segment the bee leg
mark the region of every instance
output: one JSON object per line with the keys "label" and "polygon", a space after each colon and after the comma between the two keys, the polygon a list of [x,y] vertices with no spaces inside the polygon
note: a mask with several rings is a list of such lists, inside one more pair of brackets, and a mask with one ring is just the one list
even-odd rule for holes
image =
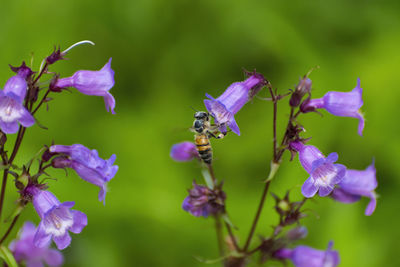
{"label": "bee leg", "polygon": [[207,131],[207,133],[209,137],[213,137],[217,139],[221,139],[226,136],[224,135],[226,134],[220,133],[217,137],[213,132]]}

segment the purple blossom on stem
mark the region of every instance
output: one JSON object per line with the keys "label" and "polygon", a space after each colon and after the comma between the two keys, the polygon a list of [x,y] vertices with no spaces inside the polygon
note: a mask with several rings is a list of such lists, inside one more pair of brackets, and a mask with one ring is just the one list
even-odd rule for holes
{"label": "purple blossom on stem", "polygon": [[183,209],[188,212],[197,217],[204,216],[202,217],[207,217],[211,214],[216,214],[224,210],[224,201],[226,197],[224,192],[217,188],[213,190],[205,186],[197,185],[193,180],[193,189],[188,190],[190,195],[184,199],[182,206]]}
{"label": "purple blossom on stem", "polygon": [[238,126],[233,116],[250,100],[259,92],[266,83],[266,81],[263,75],[254,72],[249,78],[242,82],[236,82],[230,85],[225,91],[222,95],[215,99],[207,93],[206,95],[209,99],[204,100],[204,103],[207,109],[215,119],[215,123],[219,126],[220,131],[223,133],[227,133],[227,126],[229,126],[232,131],[238,135],[240,135],[240,131]]}
{"label": "purple blossom on stem", "polygon": [[370,201],[365,211],[365,215],[370,216],[374,211],[376,207],[377,197],[375,192],[376,186],[377,188],[376,170],[373,162],[364,170],[347,170],[345,175],[343,179],[333,191],[331,197],[337,201],[344,203],[352,203],[360,200],[362,196],[370,198]]}
{"label": "purple blossom on stem", "polygon": [[38,247],[47,247],[52,239],[56,244],[57,248],[61,250],[69,246],[71,242],[71,238],[68,231],[79,234],[87,224],[87,218],[85,214],[79,211],[70,209],[74,206],[74,202],[66,202],[62,203],[49,191],[42,190],[35,186],[28,186],[26,192],[31,195],[33,199],[32,201],[35,209],[41,219],[41,220],[34,238],[34,245]]}
{"label": "purple blossom on stem", "polygon": [[329,195],[337,184],[343,179],[346,171],[346,166],[339,164],[332,164],[338,160],[338,154],[335,152],[330,154],[325,158],[323,154],[315,147],[310,145],[305,145],[298,141],[290,143],[290,147],[299,153],[299,160],[303,167],[310,175],[310,176],[305,182],[302,187],[302,193],[305,197],[310,198],[314,196],[318,190],[319,196],[323,197]]}
{"label": "purple blossom on stem", "polygon": [[98,199],[105,204],[105,197],[107,189],[107,184],[115,175],[118,170],[118,166],[114,164],[117,155],[113,154],[107,161],[99,157],[97,150],[91,150],[80,144],[75,144],[70,146],[58,145],[54,145],[49,148],[49,152],[63,154],[66,156],[61,156],[53,159],[52,164],[54,168],[64,168],[66,167],[74,169],[79,176],[84,180],[97,186],[100,188]]}
{"label": "purple blossom on stem", "polygon": [[296,267],[333,267],[337,266],[340,262],[339,255],[337,251],[331,249],[333,245],[333,242],[330,242],[326,251],[319,250],[306,246],[298,246],[294,249],[290,249],[284,248],[277,251],[274,256],[280,259],[290,259]]}
{"label": "purple blossom on stem", "polygon": [[114,72],[111,68],[111,57],[108,62],[98,71],[81,70],[76,72],[70,77],[58,79],[52,87],[56,90],[60,88],[73,87],[82,93],[87,95],[91,95],[102,96],[104,99],[107,111],[111,111],[114,115],[115,114],[114,110],[115,106],[115,100],[113,96],[108,92],[114,85]]}
{"label": "purple blossom on stem", "polygon": [[9,79],[6,83],[3,90],[0,90],[0,127],[3,132],[7,134],[12,134],[17,132],[19,127],[18,122],[24,127],[28,127],[32,126],[35,122],[35,120],[28,110],[24,107],[23,102],[25,98],[27,91],[27,83],[26,79],[33,73],[24,63],[21,67],[17,68],[12,68],[18,73]]}
{"label": "purple blossom on stem", "polygon": [[196,145],[192,142],[190,142],[186,141],[188,142],[183,142],[175,144],[172,146],[170,154],[171,158],[175,160],[176,161],[189,161],[196,157],[198,157],[198,153],[196,147]]}
{"label": "purple blossom on stem", "polygon": [[35,234],[37,230],[34,224],[30,222],[25,222],[20,232],[17,240],[13,240],[10,244],[9,247],[18,263],[25,262],[27,267],[42,267],[44,262],[49,266],[61,266],[63,262],[63,256],[60,252],[55,249],[49,248],[50,243],[43,247],[38,247],[34,245],[34,240]]}
{"label": "purple blossom on stem", "polygon": [[352,91],[348,92],[341,92],[331,91],[326,93],[323,98],[315,99],[309,99],[303,102],[301,106],[302,112],[307,112],[314,111],[321,108],[336,116],[349,117],[357,118],[359,121],[358,130],[358,134],[361,136],[365,125],[364,117],[360,110],[363,104],[362,93],[362,89],[360,86],[360,79],[357,80],[357,85]]}

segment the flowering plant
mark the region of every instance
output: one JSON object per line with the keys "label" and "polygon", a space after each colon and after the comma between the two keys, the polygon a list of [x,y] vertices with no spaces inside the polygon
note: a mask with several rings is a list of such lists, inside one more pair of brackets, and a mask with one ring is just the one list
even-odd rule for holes
{"label": "flowering plant", "polygon": [[[80,70],[74,73],[71,77],[61,78],[59,74],[49,73],[49,68],[57,62],[62,60],[71,49],[82,44],[95,44],[90,41],[81,41],[63,51],[57,49],[44,59],[38,71],[34,71],[23,62],[20,67],[10,67],[16,74],[8,79],[0,93],[0,145],[1,167],[3,174],[0,195],[0,221],[4,217],[3,208],[6,199],[5,194],[8,181],[13,176],[16,190],[18,194],[15,210],[5,222],[1,221],[0,228],[2,232],[0,238],[0,256],[8,266],[17,266],[22,263],[28,266],[41,266],[45,263],[50,266],[60,266],[63,262],[63,256],[60,251],[68,247],[71,243],[70,233],[79,234],[89,224],[86,214],[73,208],[74,202],[61,202],[49,189],[51,184],[47,182],[49,176],[47,172],[49,168],[71,168],[84,180],[95,185],[100,188],[98,199],[105,204],[105,198],[107,190],[107,183],[114,177],[119,167],[114,165],[115,155],[106,160],[99,157],[97,150],[91,150],[81,144],[67,145],[50,145],[42,147],[36,155],[27,163],[21,166],[17,166],[14,161],[17,156],[27,128],[37,125],[43,128],[37,121],[36,117],[37,111],[44,105],[53,100],[48,95],[62,92],[69,87],[75,88],[83,94],[100,96],[104,98],[106,109],[114,114],[115,100],[109,91],[114,85],[114,72],[111,67],[111,58],[99,71]],[[37,227],[29,221],[25,222],[17,238],[7,248],[5,241],[15,226],[23,210],[28,207],[31,202],[40,219]],[[9,136],[16,133],[15,141],[9,149]],[[49,248],[53,240],[57,249]],[[50,75],[46,82],[42,80]],[[34,168],[36,161],[38,166]]]}
{"label": "flowering plant", "polygon": [[[207,98],[204,102],[207,112],[196,112],[192,129],[195,133],[195,143],[187,141],[173,145],[170,156],[177,161],[188,161],[196,158],[203,167],[204,185],[193,181],[193,188],[189,190],[189,195],[183,200],[182,209],[197,217],[212,217],[215,221],[220,259],[224,266],[246,266],[255,254],[259,253],[259,264],[274,260],[284,263],[289,259],[296,267],[316,267],[337,266],[340,261],[339,253],[332,249],[334,243],[330,240],[328,247],[325,251],[302,245],[291,248],[295,243],[307,236],[307,229],[301,225],[301,219],[307,216],[304,206],[308,200],[319,196],[324,198],[328,197],[342,203],[352,203],[358,201],[362,196],[371,198],[364,215],[371,216],[376,207],[376,195],[375,190],[377,186],[376,171],[373,163],[364,170],[352,170],[338,163],[338,153],[334,152],[326,156],[316,147],[310,144],[310,136],[304,136],[305,128],[300,122],[300,117],[310,112],[318,112],[318,109],[324,109],[333,115],[358,118],[358,134],[362,135],[364,128],[364,117],[360,109],[363,105],[362,90],[359,78],[355,88],[349,92],[327,92],[323,98],[312,99],[312,82],[309,77],[310,72],[302,78],[293,90],[281,95],[262,74],[245,72],[248,77],[245,81],[232,83],[222,95],[215,99],[206,93]],[[233,116],[260,91],[265,87],[271,97],[266,99],[272,102],[272,121],[273,147],[270,171],[264,182],[264,189],[248,235],[244,242],[240,243],[235,233],[238,229],[230,220],[225,200],[228,194],[222,190],[223,183],[216,178],[212,157],[211,140],[224,138],[231,131],[240,136],[239,127]],[[297,155],[301,165],[308,174],[301,188],[303,199],[293,202],[289,197],[289,191],[282,197],[270,193],[276,202],[274,208],[279,218],[270,234],[262,233],[260,242],[256,243],[253,239],[269,190],[270,185],[283,162],[282,158],[285,152],[291,153],[291,162]],[[277,129],[277,106],[288,98],[289,117],[282,138],[278,144]],[[223,224],[226,229],[226,239],[224,235]]]}

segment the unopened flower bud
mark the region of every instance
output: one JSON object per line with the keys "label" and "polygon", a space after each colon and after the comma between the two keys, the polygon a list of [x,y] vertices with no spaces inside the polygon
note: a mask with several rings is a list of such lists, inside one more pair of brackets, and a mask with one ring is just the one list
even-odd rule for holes
{"label": "unopened flower bud", "polygon": [[299,227],[294,228],[287,232],[287,235],[286,235],[289,240],[294,241],[305,238],[306,237],[308,233],[307,228],[303,226],[299,226]]}
{"label": "unopened flower bud", "polygon": [[296,87],[293,93],[289,102],[290,106],[295,107],[299,106],[303,97],[305,94],[309,94],[311,92],[311,88],[312,82],[306,75],[303,79],[301,79],[299,83]]}
{"label": "unopened flower bud", "polygon": [[53,159],[51,163],[54,168],[62,168],[71,167],[71,160],[63,156],[59,157],[57,157]]}

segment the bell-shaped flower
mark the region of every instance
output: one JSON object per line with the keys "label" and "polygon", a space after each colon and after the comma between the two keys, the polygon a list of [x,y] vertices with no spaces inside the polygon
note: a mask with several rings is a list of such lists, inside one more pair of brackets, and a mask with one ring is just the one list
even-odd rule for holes
{"label": "bell-shaped flower", "polygon": [[292,249],[283,248],[274,253],[274,257],[281,259],[287,259],[291,260],[295,267],[333,267],[337,266],[340,262],[338,251],[332,250],[333,242],[330,242],[328,246],[327,250],[323,251],[324,250],[319,250],[306,246],[297,246],[296,248]]}
{"label": "bell-shaped flower", "polygon": [[56,267],[62,265],[64,259],[62,254],[58,250],[49,248],[50,243],[43,247],[38,247],[34,245],[34,238],[37,230],[34,224],[30,222],[25,222],[22,228],[19,233],[17,240],[14,240],[10,243],[9,248],[12,252],[16,261],[19,263],[24,262],[27,267],[40,267],[44,266],[43,261],[47,265]]}
{"label": "bell-shaped flower", "polygon": [[206,95],[209,99],[204,100],[204,103],[207,109],[214,118],[216,123],[219,127],[219,129],[222,133],[226,134],[228,125],[232,131],[238,135],[240,135],[240,131],[238,126],[233,116],[250,100],[259,92],[266,83],[266,81],[263,75],[254,72],[249,78],[242,82],[236,82],[230,85],[225,91],[222,95],[215,99],[207,93]]}
{"label": "bell-shaped flower", "polygon": [[299,160],[304,169],[310,174],[310,176],[303,185],[301,190],[303,195],[308,198],[312,197],[318,192],[321,197],[329,195],[337,184],[343,179],[346,171],[346,166],[339,164],[332,164],[338,160],[338,154],[335,152],[330,154],[325,158],[323,154],[315,147],[310,145],[305,145],[298,141],[290,143],[291,148],[299,153]]}
{"label": "bell-shaped flower", "polygon": [[370,198],[370,201],[365,211],[365,215],[370,216],[374,211],[376,207],[377,197],[375,191],[374,191],[378,185],[376,177],[376,170],[373,163],[364,170],[356,170],[348,169],[343,179],[333,191],[331,197],[337,201],[344,203],[352,203],[360,200],[362,196]]}
{"label": "bell-shaped flower", "polygon": [[23,64],[20,68],[16,68],[17,74],[9,79],[6,83],[3,90],[0,90],[0,127],[3,132],[7,134],[12,134],[17,132],[19,127],[18,122],[24,127],[28,127],[32,126],[35,122],[35,120],[28,110],[24,107],[23,103],[27,92],[27,83],[26,78],[32,74],[31,70]]}
{"label": "bell-shaped flower", "polygon": [[175,144],[172,146],[170,154],[171,158],[175,160],[176,161],[189,161],[196,157],[198,157],[198,153],[196,147],[196,145],[192,142],[190,142],[186,141],[188,142],[183,142]]}
{"label": "bell-shaped flower", "polygon": [[193,180],[193,188],[189,190],[189,196],[185,198],[182,207],[185,211],[189,212],[193,215],[197,217],[203,216],[204,217],[208,217],[209,214],[215,215],[216,214],[224,211],[224,201],[226,197],[225,193],[221,190],[219,188],[211,189],[205,186],[197,185]]}
{"label": "bell-shaped flower", "polygon": [[83,228],[87,225],[87,216],[83,213],[79,211],[70,209],[74,206],[74,202],[66,202],[62,203],[49,191],[42,190],[35,186],[29,186],[26,190],[32,197],[32,201],[35,209],[41,219],[41,220],[34,238],[34,245],[40,247],[44,247],[48,246],[52,239],[56,244],[57,248],[61,250],[69,246],[71,242],[71,238],[68,232],[69,231],[77,234],[81,232]]}
{"label": "bell-shaped flower", "polygon": [[360,79],[357,80],[357,85],[352,91],[348,92],[341,92],[331,91],[326,93],[323,98],[315,99],[311,99],[307,100],[302,103],[301,108],[302,112],[308,112],[323,108],[330,113],[336,116],[357,118],[359,121],[358,130],[358,134],[362,135],[365,123],[364,117],[360,109],[363,104],[362,93],[362,89],[360,86]]}
{"label": "bell-shaped flower", "polygon": [[108,92],[114,85],[114,72],[111,66],[111,57],[108,62],[103,66],[103,68],[97,71],[81,70],[76,72],[70,77],[58,79],[53,86],[55,88],[60,88],[73,87],[82,93],[88,95],[102,96],[104,98],[106,109],[114,114],[115,102],[115,98]]}
{"label": "bell-shaped flower", "polygon": [[100,188],[98,199],[104,203],[105,203],[105,197],[107,189],[107,184],[115,175],[118,170],[118,165],[113,165],[117,155],[113,154],[107,161],[99,157],[97,150],[91,150],[80,144],[75,144],[70,146],[58,145],[54,145],[49,148],[49,152],[63,154],[67,157],[62,157],[64,156],[54,158],[52,162],[53,167],[58,168],[64,168],[66,167],[74,169],[79,176],[86,181],[95,185]]}

